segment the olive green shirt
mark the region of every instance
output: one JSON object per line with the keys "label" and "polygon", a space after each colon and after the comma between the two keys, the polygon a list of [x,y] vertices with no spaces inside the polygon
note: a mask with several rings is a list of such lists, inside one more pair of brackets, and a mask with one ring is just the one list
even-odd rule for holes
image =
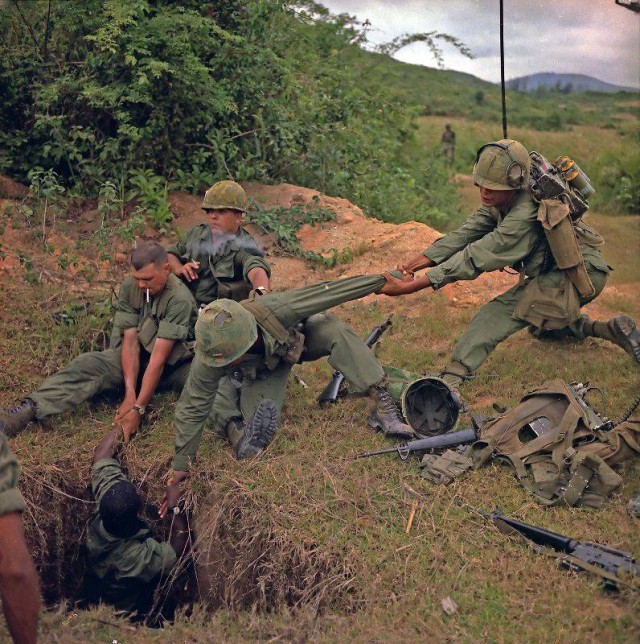
{"label": "olive green shirt", "polygon": [[95,575],[103,584],[100,590],[103,598],[121,608],[132,609],[136,586],[143,586],[152,582],[169,573],[177,559],[175,551],[168,542],[161,542],[155,539],[147,525],[141,521],[139,530],[130,538],[123,538],[112,535],[105,529],[98,510],[101,499],[109,488],[116,483],[127,480],[118,461],[110,458],[100,460],[93,464],[91,474],[92,489],[96,502],[96,510],[87,532],[86,547],[88,564]]}
{"label": "olive green shirt", "polygon": [[[259,297],[259,302],[271,311],[285,328],[292,328],[310,316],[327,310],[340,304],[357,299],[378,291],[387,282],[382,275],[369,275],[323,282],[285,292],[272,292]],[[212,406],[219,380],[227,373],[227,368],[210,367],[202,362],[196,353],[190,371],[189,377],[178,403],[175,416],[176,450],[172,466],[174,470],[187,471],[195,457],[201,438],[201,433]],[[252,356],[246,361],[231,370],[274,370],[282,361],[278,341],[262,329],[265,348],[263,354]]]}
{"label": "olive green shirt", "polygon": [[194,327],[197,316],[197,308],[192,294],[183,282],[174,275],[170,274],[163,292],[146,303],[146,296],[138,287],[135,279],[131,277],[124,281],[119,292],[114,319],[111,348],[120,347],[123,331],[135,327],[138,331],[138,338],[143,347],[150,353],[156,337],[169,340],[190,342],[194,339]]}
{"label": "olive green shirt", "polygon": [[[497,209],[481,207],[458,229],[436,241],[423,254],[438,265],[426,272],[435,290],[458,280],[473,280],[482,273],[512,267],[530,277],[537,277],[543,268],[545,256],[548,252],[548,244],[542,228],[537,219],[538,206],[529,190],[521,190],[516,194],[512,203],[504,214]],[[597,249],[581,242],[580,246],[586,261],[605,273],[609,270]]]}
{"label": "olive green shirt", "polygon": [[218,282],[244,281],[249,283],[248,273],[255,268],[262,268],[270,276],[271,268],[264,258],[264,254],[255,240],[244,228],[240,227],[236,235],[213,235],[208,224],[200,224],[190,229],[181,240],[168,248],[167,252],[175,256],[184,264],[191,261],[199,262],[198,278],[187,284],[198,304],[206,304],[218,298]]}
{"label": "olive green shirt", "polygon": [[19,467],[14,455],[9,448],[6,437],[1,431],[0,434],[0,516],[14,512],[22,512],[25,507],[24,500],[21,493],[17,488],[17,484],[19,475]]}

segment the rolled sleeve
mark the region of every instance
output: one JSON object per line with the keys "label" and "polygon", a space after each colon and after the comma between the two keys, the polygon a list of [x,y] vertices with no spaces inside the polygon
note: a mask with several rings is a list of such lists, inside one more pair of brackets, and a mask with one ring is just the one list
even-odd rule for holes
{"label": "rolled sleeve", "polygon": [[17,488],[17,484],[19,475],[19,467],[15,458],[8,446],[6,437],[0,432],[0,516],[14,512],[21,512],[25,509],[25,504],[23,496]]}
{"label": "rolled sleeve", "polygon": [[248,281],[248,275],[254,268],[260,268],[264,270],[269,278],[271,275],[271,268],[264,258],[259,256],[250,254],[245,251],[243,251],[237,256],[242,266],[242,273],[244,281]]}
{"label": "rolled sleeve", "polygon": [[139,320],[140,311],[133,307],[131,303],[131,292],[132,288],[136,288],[132,278],[128,278],[123,283],[120,289],[118,296],[114,318],[113,327],[122,330],[137,327]]}

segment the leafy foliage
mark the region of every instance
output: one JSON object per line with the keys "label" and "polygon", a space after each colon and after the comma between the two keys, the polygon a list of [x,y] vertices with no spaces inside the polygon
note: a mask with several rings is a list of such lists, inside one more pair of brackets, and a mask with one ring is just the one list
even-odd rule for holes
{"label": "leafy foliage", "polygon": [[[82,194],[97,195],[105,182],[124,176],[127,189],[145,193],[152,176],[195,193],[218,179],[293,181],[353,200],[378,216],[400,219],[407,213],[433,213],[428,194],[446,189],[447,175],[422,172],[428,162],[417,146],[411,113],[393,98],[381,82],[372,84],[355,62],[366,39],[365,30],[349,15],[333,16],[318,3],[257,0],[216,3],[133,0],[87,0],[79,4],[58,0],[36,3],[17,0],[0,7],[0,83],[5,99],[0,109],[0,169],[23,179],[34,166],[54,169],[65,186]],[[156,226],[165,228],[170,218],[159,197],[148,213]],[[148,180],[143,191],[135,182],[142,172]],[[444,34],[430,34],[427,43],[450,38]],[[451,190],[449,203],[456,203]]]}

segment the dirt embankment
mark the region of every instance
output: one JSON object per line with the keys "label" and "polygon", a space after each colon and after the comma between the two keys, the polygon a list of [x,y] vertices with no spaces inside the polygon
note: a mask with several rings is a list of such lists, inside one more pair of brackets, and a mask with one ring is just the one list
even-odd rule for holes
{"label": "dirt embankment", "polygon": [[[314,204],[335,211],[337,221],[317,226],[305,225],[297,235],[304,249],[329,256],[335,251],[351,259],[332,268],[312,267],[303,260],[281,253],[270,237],[254,227],[252,231],[262,242],[273,268],[273,287],[279,290],[289,289],[315,281],[377,272],[391,268],[425,249],[442,234],[423,223],[409,222],[397,225],[366,217],[362,210],[345,199],[323,195],[317,191],[289,184],[271,185],[248,183],[244,185],[248,195],[267,208]],[[126,243],[112,236],[98,248],[92,238],[100,228],[101,218],[94,204],[74,206],[72,211],[56,220],[49,214],[47,226],[43,229],[41,213],[25,217],[18,206],[28,193],[26,188],[5,177],[0,177],[0,216],[4,215],[0,262],[0,277],[18,280],[36,279],[62,285],[70,292],[82,292],[97,288],[115,287],[127,270]],[[450,285],[442,291],[449,305],[460,309],[475,308],[516,283],[518,277],[507,270],[483,275],[472,282],[462,282]],[[169,198],[174,216],[174,231],[183,231],[202,221],[201,197],[175,191]],[[391,308],[410,317],[419,315],[424,292],[412,296],[394,299],[369,296],[365,301],[377,301],[383,308]],[[162,235],[148,225],[142,236],[157,239],[166,246],[176,238],[176,232]],[[472,197],[471,177],[456,176],[465,203]],[[593,314],[608,314],[600,306],[591,305]],[[46,245],[42,240],[46,231]]]}

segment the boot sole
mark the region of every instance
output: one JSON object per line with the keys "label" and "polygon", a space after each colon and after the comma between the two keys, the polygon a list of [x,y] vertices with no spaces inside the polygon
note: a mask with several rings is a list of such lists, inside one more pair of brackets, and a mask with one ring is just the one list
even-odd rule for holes
{"label": "boot sole", "polygon": [[273,440],[277,427],[277,409],[275,404],[270,400],[264,400],[259,403],[252,417],[248,423],[245,432],[245,439],[238,450],[237,457],[241,460],[248,457],[255,456],[262,452]]}
{"label": "boot sole", "polygon": [[637,330],[635,321],[627,316],[620,316],[613,320],[613,325],[614,331],[620,340],[624,345],[624,349],[634,358],[637,363],[640,363],[640,332]]}

